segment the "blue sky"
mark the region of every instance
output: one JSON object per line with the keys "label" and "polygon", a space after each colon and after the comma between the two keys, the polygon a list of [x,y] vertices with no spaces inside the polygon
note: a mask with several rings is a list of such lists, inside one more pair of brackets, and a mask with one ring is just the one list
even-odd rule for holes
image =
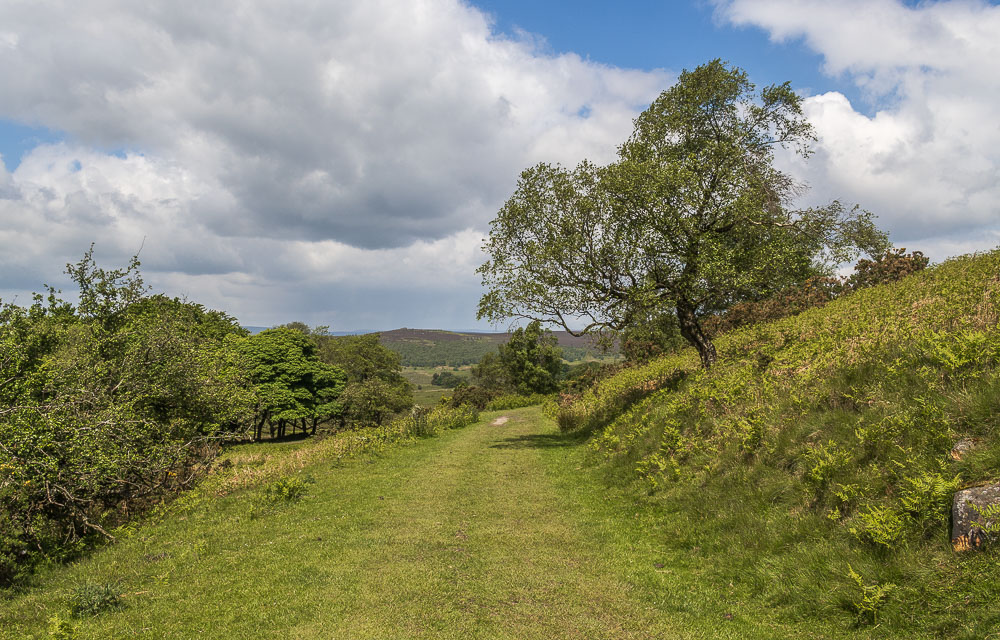
{"label": "blue sky", "polygon": [[296,0],[286,3],[234,0],[183,6],[167,1],[83,0],[72,3],[1,3],[0,16],[0,299],[23,301],[44,282],[66,287],[60,268],[95,242],[97,258],[110,266],[123,264],[140,246],[145,278],[155,289],[228,310],[250,326],[299,320],[343,330],[407,327],[488,328],[474,319],[481,288],[475,273],[489,221],[512,190],[519,170],[539,162],[607,162],[630,131],[632,119],[683,70],[718,57],[744,68],[757,85],[791,81],[820,137],[808,163],[781,157],[782,168],[810,187],[800,205],[822,205],[834,198],[872,210],[897,244],[926,251],[934,260],[1000,245],[1000,64],[1000,11],[996,1],[806,0],[697,0],[689,2],[563,2],[427,0]]}
{"label": "blue sky", "polygon": [[564,1],[536,2],[517,0],[513,1],[482,1],[473,3],[495,16],[497,30],[511,35],[520,30],[541,35],[554,52],[573,52],[599,62],[628,68],[649,69],[689,69],[715,58],[727,60],[747,70],[755,82],[762,85],[790,81],[796,86],[856,93],[852,84],[820,74],[822,56],[796,42],[771,43],[765,31],[757,28],[734,28],[714,18],[714,7],[706,2],[660,2],[650,1],[613,3],[597,1],[569,2]]}

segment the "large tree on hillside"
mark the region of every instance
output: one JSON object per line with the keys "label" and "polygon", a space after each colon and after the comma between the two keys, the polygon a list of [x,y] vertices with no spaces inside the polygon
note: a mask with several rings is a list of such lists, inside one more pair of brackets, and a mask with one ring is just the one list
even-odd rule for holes
{"label": "large tree on hillside", "polygon": [[632,135],[619,149],[617,161],[605,167],[584,161],[573,170],[543,163],[523,171],[515,192],[498,213],[484,247],[490,259],[478,270],[488,291],[480,301],[479,316],[496,322],[516,316],[558,324],[575,335],[601,330],[622,331],[650,313],[672,313],[683,337],[697,349],[706,368],[716,360],[716,349],[702,328],[702,319],[740,301],[759,298],[852,259],[861,251],[877,256],[889,245],[885,236],[874,227],[869,213],[835,203],[823,208],[793,211],[787,207],[798,187],[773,165],[775,149],[781,146],[805,158],[814,135],[801,110],[801,100],[786,83],[756,90],[743,71],[717,60],[681,74],[677,82],[636,119]]}

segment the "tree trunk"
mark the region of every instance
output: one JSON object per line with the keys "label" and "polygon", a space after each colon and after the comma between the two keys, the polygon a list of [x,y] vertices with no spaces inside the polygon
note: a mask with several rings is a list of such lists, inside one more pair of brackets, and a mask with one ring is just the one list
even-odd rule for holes
{"label": "tree trunk", "polygon": [[678,301],[676,305],[677,314],[681,335],[693,346],[697,349],[702,363],[705,369],[709,369],[717,361],[717,353],[713,344],[703,331],[693,305]]}

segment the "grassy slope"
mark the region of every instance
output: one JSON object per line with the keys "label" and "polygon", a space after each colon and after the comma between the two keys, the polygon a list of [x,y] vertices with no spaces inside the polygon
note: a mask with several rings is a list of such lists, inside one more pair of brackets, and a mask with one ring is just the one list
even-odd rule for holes
{"label": "grassy slope", "polygon": [[[0,638],[45,637],[46,619],[55,614],[67,616],[66,598],[82,583],[118,581],[127,605],[123,610],[74,621],[80,638],[661,638],[853,637],[856,633],[837,625],[781,624],[738,588],[712,579],[698,548],[680,549],[666,540],[662,505],[605,486],[585,462],[588,453],[580,437],[560,434],[537,407],[504,413],[513,419],[500,427],[487,422],[389,451],[381,457],[338,466],[325,461],[306,469],[316,480],[302,502],[262,508],[254,489],[195,504],[182,514],[140,529],[133,537],[71,567],[54,569],[40,577],[37,588],[0,606]],[[305,444],[287,448],[300,454]]]}
{"label": "grassy slope", "polygon": [[[663,522],[676,549],[698,548],[705,557],[706,580],[719,584],[732,583],[738,591],[769,606],[777,620],[851,623],[852,618],[873,628],[952,638],[1000,637],[1000,552],[957,555],[950,548],[948,514],[953,491],[1000,478],[1000,331],[997,326],[1000,297],[1000,253],[956,259],[896,284],[866,290],[793,318],[736,332],[718,339],[721,361],[710,373],[699,371],[695,355],[689,351],[607,379],[559,414],[563,427],[597,434],[590,446],[619,480],[643,482],[668,513]],[[976,440],[975,452],[959,461],[950,459],[949,450],[962,437]],[[853,570],[868,588],[867,593],[849,574]],[[876,603],[876,585],[889,589]]]}

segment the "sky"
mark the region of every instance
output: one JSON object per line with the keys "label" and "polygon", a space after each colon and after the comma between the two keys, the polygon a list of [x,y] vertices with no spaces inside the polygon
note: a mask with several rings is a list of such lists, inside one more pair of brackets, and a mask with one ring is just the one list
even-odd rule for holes
{"label": "sky", "polygon": [[810,187],[796,204],[815,207],[835,199],[873,211],[896,245],[923,251],[934,260],[1000,246],[1000,5],[982,0],[904,2],[897,0],[502,1],[422,0],[219,0],[215,2],[99,0],[39,2],[10,0],[0,7],[0,300],[26,305],[45,282],[73,293],[62,268],[95,244],[95,258],[105,267],[123,266],[138,251],[144,277],[154,290],[227,311],[246,325],[267,326],[297,320],[347,331],[399,328],[490,329],[474,317],[482,289],[475,271],[490,221],[513,190],[520,170],[538,163],[609,162],[631,131],[632,120],[683,71],[718,57],[743,68],[758,86],[790,81],[819,137],[809,160],[780,156],[780,167]]}

